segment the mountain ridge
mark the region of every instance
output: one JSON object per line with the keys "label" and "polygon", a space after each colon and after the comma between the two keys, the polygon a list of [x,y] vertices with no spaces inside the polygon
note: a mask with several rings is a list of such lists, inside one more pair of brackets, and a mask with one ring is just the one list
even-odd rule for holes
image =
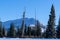
{"label": "mountain ridge", "polygon": [[[16,28],[20,27],[22,22],[22,18],[18,19],[12,20],[5,21],[7,22],[2,22],[3,26],[7,29],[10,28],[10,24],[13,23],[14,23],[14,24]],[[35,22],[36,21],[38,21],[33,18],[25,18],[25,23],[26,25],[30,25],[33,24],[34,26]],[[41,23],[39,24],[43,27],[45,26]]]}
{"label": "mountain ridge", "polygon": [[[21,25],[22,21],[22,18],[18,19],[12,20],[5,21],[7,22],[2,22],[5,27],[8,28],[12,22],[13,23],[15,24],[13,25]],[[34,24],[35,20],[34,18],[25,18],[25,21],[26,25],[33,24]]]}

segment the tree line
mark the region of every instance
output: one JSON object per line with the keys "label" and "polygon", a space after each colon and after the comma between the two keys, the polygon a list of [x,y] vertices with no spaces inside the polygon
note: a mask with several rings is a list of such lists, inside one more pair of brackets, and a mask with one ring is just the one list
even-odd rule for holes
{"label": "tree line", "polygon": [[52,5],[49,17],[46,30],[45,29],[43,33],[41,27],[41,26],[39,21],[37,19],[37,22],[35,24],[35,28],[32,29],[29,24],[28,26],[24,23],[25,19],[24,21],[25,16],[25,12],[23,12],[22,24],[21,27],[17,28],[15,28],[15,26],[13,22],[10,24],[10,28],[6,31],[6,29],[2,26],[2,22],[0,20],[0,36],[1,38],[5,37],[10,38],[60,38],[60,16],[59,19],[58,24],[56,28],[55,27],[56,23],[55,25],[55,10],[53,5]]}

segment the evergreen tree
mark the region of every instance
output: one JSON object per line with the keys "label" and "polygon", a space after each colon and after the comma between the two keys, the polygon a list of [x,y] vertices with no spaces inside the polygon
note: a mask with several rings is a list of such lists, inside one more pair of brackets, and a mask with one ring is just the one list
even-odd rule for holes
{"label": "evergreen tree", "polygon": [[51,11],[49,17],[48,24],[46,29],[46,33],[45,38],[55,38],[56,37],[55,32],[55,27],[54,29],[55,23],[55,13],[54,6],[52,4]]}
{"label": "evergreen tree", "polygon": [[5,37],[6,36],[5,31],[6,33],[4,26],[3,29],[3,36]]}
{"label": "evergreen tree", "polygon": [[36,30],[31,29],[31,35],[35,37],[36,35]]}
{"label": "evergreen tree", "polygon": [[36,26],[37,28],[36,33],[37,37],[41,37],[41,27],[39,21],[37,21]]}
{"label": "evergreen tree", "polygon": [[27,34],[27,26],[25,25],[24,35],[26,36]]}
{"label": "evergreen tree", "polygon": [[17,33],[17,37],[19,37],[20,38],[22,34],[21,29],[22,28],[18,28]]}
{"label": "evergreen tree", "polygon": [[44,38],[46,34],[45,30],[42,34],[42,38]]}
{"label": "evergreen tree", "polygon": [[2,26],[2,22],[0,20],[0,37],[3,37],[3,31]]}
{"label": "evergreen tree", "polygon": [[57,38],[60,38],[60,18],[59,16],[59,20],[56,32],[57,32],[57,36],[56,34]]}
{"label": "evergreen tree", "polygon": [[16,32],[15,27],[13,23],[11,23],[10,26],[10,28],[8,32],[8,37],[15,37],[16,36]]}
{"label": "evergreen tree", "polygon": [[32,27],[28,26],[27,34],[30,38],[31,34],[31,28]]}

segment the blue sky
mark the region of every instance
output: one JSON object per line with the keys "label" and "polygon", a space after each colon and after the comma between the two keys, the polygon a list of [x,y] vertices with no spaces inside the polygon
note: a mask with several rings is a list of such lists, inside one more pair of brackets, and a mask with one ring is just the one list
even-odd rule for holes
{"label": "blue sky", "polygon": [[3,21],[13,20],[21,18],[24,10],[24,6],[26,9],[26,17],[31,18],[35,18],[35,8],[36,10],[36,17],[42,24],[47,25],[47,22],[49,17],[50,11],[52,5],[53,3],[55,10],[56,18],[55,22],[56,20],[56,25],[58,23],[58,19],[60,14],[60,0],[0,0],[0,17],[1,21],[5,22]]}

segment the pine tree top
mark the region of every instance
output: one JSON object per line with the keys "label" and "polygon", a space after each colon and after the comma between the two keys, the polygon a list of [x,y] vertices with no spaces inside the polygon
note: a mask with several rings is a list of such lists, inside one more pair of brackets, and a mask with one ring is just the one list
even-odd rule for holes
{"label": "pine tree top", "polygon": [[50,11],[51,15],[54,15],[55,17],[55,12],[54,5],[52,3],[51,12]]}

